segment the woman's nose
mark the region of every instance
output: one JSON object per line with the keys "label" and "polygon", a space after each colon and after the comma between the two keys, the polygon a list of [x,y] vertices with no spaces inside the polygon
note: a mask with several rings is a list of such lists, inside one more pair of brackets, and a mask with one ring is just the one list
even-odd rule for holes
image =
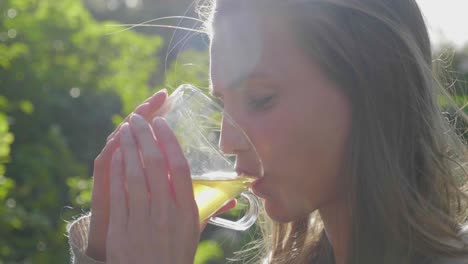
{"label": "woman's nose", "polygon": [[248,150],[250,146],[249,142],[246,135],[245,135],[244,131],[227,118],[223,118],[222,123],[221,129],[221,133],[219,143],[221,151],[226,154],[237,154],[242,151]]}

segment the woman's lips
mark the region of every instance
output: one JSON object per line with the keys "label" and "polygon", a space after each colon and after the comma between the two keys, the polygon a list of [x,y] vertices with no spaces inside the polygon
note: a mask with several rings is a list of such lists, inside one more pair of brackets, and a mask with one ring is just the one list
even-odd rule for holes
{"label": "woman's lips", "polygon": [[236,168],[236,171],[238,175],[242,175],[254,178],[256,178],[256,179],[252,184],[250,187],[250,188],[254,194],[262,198],[266,197],[265,196],[265,186],[263,182],[264,180],[264,175],[262,176],[258,176],[257,174],[253,173],[248,170],[240,168]]}

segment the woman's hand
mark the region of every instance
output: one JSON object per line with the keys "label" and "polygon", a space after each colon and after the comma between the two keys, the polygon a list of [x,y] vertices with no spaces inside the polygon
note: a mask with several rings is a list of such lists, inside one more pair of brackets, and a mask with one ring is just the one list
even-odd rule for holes
{"label": "woman's hand", "polygon": [[[94,179],[94,183],[92,195],[92,204],[90,220],[90,227],[88,237],[88,245],[86,249],[85,254],[94,259],[103,261],[106,260],[106,241],[108,232],[110,199],[110,169],[112,156],[115,151],[120,145],[120,125],[108,138],[105,146],[94,162],[94,170],[93,175]],[[151,119],[155,113],[157,113],[167,98],[167,91],[160,91],[151,97],[138,107],[134,112],[138,114],[147,120]],[[236,205],[236,201],[233,200],[218,211],[215,215],[228,211]],[[200,233],[206,225],[207,221],[204,221],[200,227]],[[128,116],[122,124],[126,124],[129,118]]]}
{"label": "woman's hand", "polygon": [[175,136],[165,121],[161,118],[156,118],[151,128],[144,118],[138,115],[133,115],[130,119],[130,125],[124,124],[120,131],[120,148],[116,150],[112,158],[110,188],[110,215],[107,239],[107,261],[114,263],[193,263],[196,250],[200,235],[200,226],[197,206],[195,202],[189,166]]}
{"label": "woman's hand", "polygon": [[[121,143],[118,139],[120,125],[108,138],[105,146],[94,162],[94,169],[93,173],[94,181],[92,196],[92,204],[90,222],[90,228],[88,238],[88,244],[85,254],[96,260],[105,260],[106,246],[106,241],[109,217],[109,172],[112,155]],[[142,104],[136,108],[134,112],[142,116],[147,120],[151,120],[156,112],[160,109],[167,97],[167,92],[164,90],[158,92],[148,99]],[[127,117],[122,124],[129,120]]]}

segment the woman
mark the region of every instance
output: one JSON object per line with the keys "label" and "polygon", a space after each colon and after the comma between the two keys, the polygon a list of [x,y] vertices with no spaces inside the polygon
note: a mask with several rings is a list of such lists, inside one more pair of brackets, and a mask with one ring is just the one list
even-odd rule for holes
{"label": "woman", "polygon": [[[467,178],[462,166],[466,160],[466,149],[442,116],[437,103],[438,91],[431,72],[431,49],[426,28],[417,4],[412,0],[217,0],[207,18],[207,29],[211,38],[211,90],[223,101],[225,109],[246,132],[263,162],[266,175],[254,183],[253,191],[264,200],[265,211],[271,224],[265,227],[259,263],[393,263],[468,263],[467,195],[461,189]],[[162,118],[146,123],[166,98],[166,93],[162,91],[137,108],[134,115],[112,135],[95,163],[95,182],[91,215],[80,219],[71,226],[71,241],[77,263],[94,263],[92,259],[123,263],[192,263],[199,237],[199,226],[187,164],[172,133]],[[253,150],[243,145],[231,131],[222,130],[222,144],[223,150],[237,155],[238,165],[248,169]],[[174,197],[168,192],[167,172],[173,175]],[[138,157],[139,150],[147,167],[143,170]],[[158,176],[145,183],[144,173]],[[153,194],[150,199],[140,191],[146,188]],[[124,200],[126,182],[128,201]]]}

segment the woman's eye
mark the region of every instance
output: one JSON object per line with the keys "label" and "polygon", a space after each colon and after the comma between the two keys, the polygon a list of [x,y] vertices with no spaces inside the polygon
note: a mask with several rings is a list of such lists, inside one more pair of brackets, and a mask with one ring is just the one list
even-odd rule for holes
{"label": "woman's eye", "polygon": [[271,101],[273,99],[273,95],[268,96],[264,97],[263,97],[256,99],[251,100],[250,105],[251,105],[253,109],[258,110],[264,109],[268,107],[268,105]]}

